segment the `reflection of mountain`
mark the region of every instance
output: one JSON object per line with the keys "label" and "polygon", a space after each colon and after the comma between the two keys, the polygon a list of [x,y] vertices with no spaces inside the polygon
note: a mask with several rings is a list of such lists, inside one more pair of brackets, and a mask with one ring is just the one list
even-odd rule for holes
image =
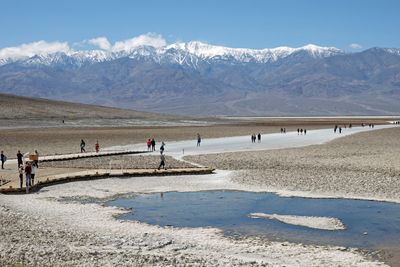
{"label": "reflection of mountain", "polygon": [[46,55],[40,55],[23,59],[3,59],[0,69],[0,91],[21,95],[35,96],[72,101],[171,113],[198,114],[255,115],[319,115],[342,114],[400,114],[400,50],[394,49],[373,48],[359,53],[347,54],[335,48],[326,48],[309,45],[298,49],[284,47],[280,48],[259,50],[225,48],[195,42],[175,44],[161,48],[139,47],[128,52],[83,51],[66,54],[61,53]]}

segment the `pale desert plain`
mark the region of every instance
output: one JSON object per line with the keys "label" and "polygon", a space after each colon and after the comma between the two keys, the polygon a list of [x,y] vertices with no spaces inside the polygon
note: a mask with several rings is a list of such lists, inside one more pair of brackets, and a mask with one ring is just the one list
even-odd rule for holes
{"label": "pale desert plain", "polygon": [[[62,127],[17,129],[4,129],[1,133],[1,148],[9,157],[8,173],[14,173],[15,155],[17,150],[30,151],[37,148],[44,155],[78,153],[80,139],[87,140],[89,150],[97,139],[103,148],[145,143],[145,139],[153,137],[166,143],[167,167],[185,168],[200,165],[215,168],[215,173],[210,175],[152,176],[124,178],[114,178],[66,183],[46,187],[30,194],[0,195],[0,266],[400,266],[400,247],[378,247],[371,249],[271,240],[262,236],[228,236],[220,229],[212,227],[186,227],[160,226],[133,220],[121,220],[116,217],[129,211],[121,208],[103,205],[105,201],[126,195],[172,192],[192,192],[217,190],[277,193],[281,195],[317,198],[339,198],[362,199],[400,203],[400,127],[388,124],[388,119],[366,118],[309,119],[285,119],[281,120],[263,120],[227,121],[197,126],[155,126],[75,128]],[[197,133],[202,135],[202,144],[213,138],[248,136],[248,143],[252,133],[261,133],[267,142],[269,134],[277,134],[282,126],[294,135],[297,128],[306,128],[311,137],[314,129],[328,129],[333,132],[334,124],[359,126],[361,122],[377,124],[375,128],[344,136],[337,135],[330,142],[300,147],[268,150],[246,151],[183,156],[178,158],[168,155],[168,143],[192,139],[194,147]],[[109,158],[104,157],[40,163],[39,174],[49,172],[53,169],[71,170],[78,169],[94,169],[108,164]],[[311,218],[281,215],[252,214],[259,217],[272,217],[287,223],[303,225],[332,231],[346,228],[335,218]],[[132,156],[114,156],[114,160],[122,160],[128,168],[156,168],[159,160],[157,154]],[[391,125],[380,129],[379,124]]]}

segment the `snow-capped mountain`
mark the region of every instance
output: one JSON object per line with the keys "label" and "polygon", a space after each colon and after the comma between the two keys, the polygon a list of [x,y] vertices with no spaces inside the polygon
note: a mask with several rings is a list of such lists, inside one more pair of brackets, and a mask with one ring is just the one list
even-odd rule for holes
{"label": "snow-capped mountain", "polygon": [[133,59],[139,58],[151,60],[161,63],[175,63],[183,65],[196,66],[201,61],[208,62],[218,60],[232,61],[234,63],[246,63],[251,62],[262,63],[275,62],[294,54],[303,52],[313,58],[322,58],[342,54],[342,51],[334,47],[322,47],[310,44],[299,48],[283,47],[261,49],[233,48],[212,45],[195,41],[184,43],[176,43],[162,47],[142,46],[136,47],[130,50],[114,52],[101,50],[84,50],[78,51],[60,52],[49,54],[37,54],[31,57],[17,58],[10,57],[6,58],[0,58],[0,65],[3,65],[16,62],[26,65],[34,64],[38,65],[74,65],[79,67],[87,63],[95,63],[113,60],[126,57]]}

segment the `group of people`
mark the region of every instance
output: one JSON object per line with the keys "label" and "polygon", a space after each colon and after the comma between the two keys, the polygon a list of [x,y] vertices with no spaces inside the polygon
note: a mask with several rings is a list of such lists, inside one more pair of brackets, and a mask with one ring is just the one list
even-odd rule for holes
{"label": "group of people", "polygon": [[[24,177],[25,174],[27,192],[29,189],[29,187],[33,186],[38,167],[39,155],[38,151],[36,149],[33,155],[32,154],[33,158],[34,159],[26,160],[24,164],[24,156],[21,152],[19,149],[16,155],[17,157],[17,166],[19,177],[20,183],[20,187],[22,190]],[[7,160],[7,158],[3,151],[1,151],[0,158],[1,156],[1,161],[2,169],[4,169],[4,164]]]}
{"label": "group of people", "polygon": [[307,134],[307,130],[306,129],[298,128],[297,131],[298,135],[303,135],[303,132],[305,136]]}
{"label": "group of people", "polygon": [[261,141],[261,133],[256,134],[258,135],[254,134],[253,135],[252,133],[251,138],[252,143],[256,143],[257,140],[259,144]]}
{"label": "group of people", "polygon": [[[86,145],[86,144],[84,140],[82,138],[81,140],[80,147],[81,153],[87,152],[86,151],[85,149]],[[100,150],[100,146],[98,140],[97,140],[95,144],[95,150],[97,154]]]}
{"label": "group of people", "polygon": [[286,133],[286,128],[280,128],[280,133]]}
{"label": "group of people", "polygon": [[146,143],[147,145],[147,150],[150,151],[155,151],[156,149],[156,143],[154,138],[149,139],[151,138],[149,138]]}

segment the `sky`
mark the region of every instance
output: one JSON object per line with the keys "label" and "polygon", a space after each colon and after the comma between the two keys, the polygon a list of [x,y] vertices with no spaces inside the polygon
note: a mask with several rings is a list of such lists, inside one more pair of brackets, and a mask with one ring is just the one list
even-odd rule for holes
{"label": "sky", "polygon": [[140,1],[112,0],[0,0],[0,50],[9,47],[17,47],[21,50],[25,49],[23,45],[33,43],[38,46],[54,42],[74,48],[84,47],[89,44],[106,49],[115,49],[117,44],[122,45],[133,38],[141,38],[154,37],[158,45],[180,41],[200,41],[212,44],[232,47],[261,48],[271,48],[281,46],[299,47],[310,43],[322,46],[333,46],[346,51],[357,51],[375,47],[393,47],[400,48],[400,0],[235,0],[185,0],[146,0]]}

